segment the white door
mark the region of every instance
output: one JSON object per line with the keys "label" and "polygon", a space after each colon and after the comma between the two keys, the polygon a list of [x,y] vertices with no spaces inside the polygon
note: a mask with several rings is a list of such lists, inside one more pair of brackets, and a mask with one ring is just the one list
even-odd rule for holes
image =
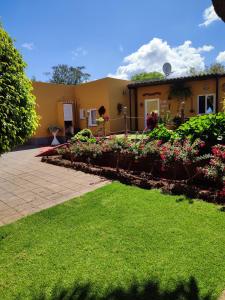
{"label": "white door", "polygon": [[158,117],[160,113],[159,100],[160,99],[151,99],[149,100],[145,100],[145,128],[147,125],[147,116],[151,114],[152,112],[157,113]]}
{"label": "white door", "polygon": [[73,121],[73,105],[71,104],[64,104],[64,122],[67,121]]}

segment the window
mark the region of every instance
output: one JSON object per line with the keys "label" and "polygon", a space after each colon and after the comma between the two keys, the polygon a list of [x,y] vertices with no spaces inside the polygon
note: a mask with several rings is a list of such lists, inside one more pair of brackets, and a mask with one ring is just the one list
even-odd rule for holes
{"label": "window", "polygon": [[198,113],[201,114],[206,114],[215,113],[215,95],[209,94],[211,95],[200,95],[198,98]]}
{"label": "window", "polygon": [[95,109],[91,109],[89,110],[89,114],[88,125],[91,126],[96,126],[96,124],[97,110]]}

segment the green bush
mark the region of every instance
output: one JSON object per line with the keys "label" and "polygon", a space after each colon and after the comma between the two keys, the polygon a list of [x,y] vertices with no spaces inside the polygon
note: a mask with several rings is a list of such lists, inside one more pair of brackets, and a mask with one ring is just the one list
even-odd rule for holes
{"label": "green bush", "polygon": [[35,108],[35,98],[32,93],[32,83],[26,76],[24,72],[26,65],[22,58],[21,54],[15,49],[12,39],[9,36],[0,25],[0,155],[18,145],[24,143],[25,140],[33,134],[38,124],[38,119]]}
{"label": "green bush", "polygon": [[215,114],[211,114],[198,116],[190,118],[190,120],[181,125],[176,131],[176,135],[182,139],[189,138],[193,141],[199,138],[207,143],[209,146],[218,144],[219,143],[224,143],[225,141],[225,113],[220,112],[222,113]]}
{"label": "green bush", "polygon": [[173,131],[171,130],[169,130],[162,124],[159,125],[149,133],[149,139],[152,140],[162,140],[160,141],[165,142],[169,141],[173,134]]}
{"label": "green bush", "polygon": [[85,143],[79,142],[72,144],[70,151],[71,149],[71,153],[76,157],[77,157],[95,158],[102,155],[102,147],[98,144],[94,143],[90,143],[86,142]]}
{"label": "green bush", "polygon": [[96,140],[92,133],[90,129],[84,129],[80,131],[79,131],[75,136],[71,138],[72,143],[81,142],[95,143],[96,141]]}

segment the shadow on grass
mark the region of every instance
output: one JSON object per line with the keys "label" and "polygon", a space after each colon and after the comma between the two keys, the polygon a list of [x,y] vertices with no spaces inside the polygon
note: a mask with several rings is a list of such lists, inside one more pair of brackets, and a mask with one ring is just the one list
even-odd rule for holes
{"label": "shadow on grass", "polygon": [[[190,279],[187,283],[182,282],[177,285],[175,289],[171,290],[164,290],[160,289],[159,283],[154,281],[149,281],[142,285],[135,283],[127,289],[117,288],[109,292],[102,296],[98,296],[92,289],[91,284],[83,285],[74,285],[68,289],[63,288],[59,283],[53,290],[51,296],[48,296],[44,291],[39,294],[33,295],[32,299],[35,300],[211,300],[212,298],[210,294],[204,297],[200,296],[200,294],[197,282],[194,278],[190,278]],[[16,298],[19,299],[23,298]]]}

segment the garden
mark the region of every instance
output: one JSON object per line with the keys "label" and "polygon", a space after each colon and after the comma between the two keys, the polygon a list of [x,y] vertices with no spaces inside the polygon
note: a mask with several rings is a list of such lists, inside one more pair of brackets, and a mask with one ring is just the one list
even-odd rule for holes
{"label": "garden", "polygon": [[190,120],[182,124],[175,130],[168,130],[164,124],[160,124],[150,132],[146,133],[129,136],[94,137],[89,129],[85,129],[77,133],[71,140],[71,142],[58,149],[56,156],[51,157],[49,156],[43,157],[43,161],[64,166],[107,177],[111,179],[116,179],[128,184],[132,184],[146,188],[161,188],[164,192],[172,194],[184,194],[189,197],[203,199],[207,201],[221,203],[225,203],[225,113],[204,115],[190,118]]}
{"label": "garden", "polygon": [[145,190],[115,182],[93,192],[30,216],[10,225],[0,228],[0,299],[10,300],[135,300],[217,300],[224,289],[225,261],[224,247],[225,241],[225,224],[224,213],[221,207],[202,201],[194,201],[181,196],[173,196],[161,194],[159,190]]}

